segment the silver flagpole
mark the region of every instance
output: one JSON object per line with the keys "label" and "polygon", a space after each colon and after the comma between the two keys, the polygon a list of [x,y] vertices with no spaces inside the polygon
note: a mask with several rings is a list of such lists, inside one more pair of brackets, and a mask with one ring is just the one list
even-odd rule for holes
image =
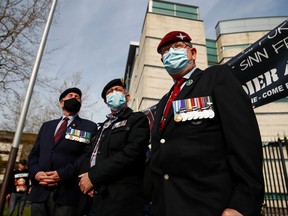
{"label": "silver flagpole", "polygon": [[4,176],[0,193],[0,215],[3,215],[5,204],[5,199],[6,191],[11,174],[12,176],[13,169],[16,159],[21,138],[23,131],[24,125],[26,118],[32,94],[40,64],[46,43],[52,20],[58,0],[53,0],[51,8],[48,16],[47,21],[42,38],[40,44],[37,54],[32,72],[27,90],[23,106],[20,117],[14,137],[12,146],[8,161],[7,167]]}

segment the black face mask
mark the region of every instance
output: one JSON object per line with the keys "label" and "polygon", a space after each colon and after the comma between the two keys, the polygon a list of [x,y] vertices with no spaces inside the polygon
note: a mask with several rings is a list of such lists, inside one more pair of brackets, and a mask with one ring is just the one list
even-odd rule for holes
{"label": "black face mask", "polygon": [[65,100],[64,103],[64,109],[69,112],[74,113],[78,113],[80,109],[81,105],[81,103],[75,98],[70,98],[72,99]]}

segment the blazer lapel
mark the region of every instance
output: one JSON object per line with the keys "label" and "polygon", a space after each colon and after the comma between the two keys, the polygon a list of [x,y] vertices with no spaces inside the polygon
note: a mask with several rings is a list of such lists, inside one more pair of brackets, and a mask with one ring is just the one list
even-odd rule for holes
{"label": "blazer lapel", "polygon": [[168,100],[171,93],[173,89],[173,85],[170,90],[159,102],[156,109],[156,113],[154,121],[154,125],[156,126],[158,133],[162,133],[160,131],[159,125],[162,119],[163,113]]}

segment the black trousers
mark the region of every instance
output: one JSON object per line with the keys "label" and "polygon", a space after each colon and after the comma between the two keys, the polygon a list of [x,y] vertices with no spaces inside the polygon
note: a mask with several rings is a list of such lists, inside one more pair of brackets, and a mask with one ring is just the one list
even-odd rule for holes
{"label": "black trousers", "polygon": [[77,208],[72,206],[68,206],[60,205],[55,203],[53,198],[54,194],[54,192],[51,192],[47,201],[42,203],[31,203],[31,216],[76,216],[77,214]]}

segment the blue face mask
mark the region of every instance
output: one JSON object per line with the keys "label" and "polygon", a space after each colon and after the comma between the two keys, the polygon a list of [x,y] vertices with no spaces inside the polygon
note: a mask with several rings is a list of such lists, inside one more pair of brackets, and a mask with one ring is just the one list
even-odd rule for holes
{"label": "blue face mask", "polygon": [[106,100],[108,107],[112,109],[113,110],[120,110],[126,106],[126,100],[125,96],[122,92],[116,91],[114,89],[114,91],[106,96]]}
{"label": "blue face mask", "polygon": [[170,48],[168,52],[163,55],[163,63],[165,68],[170,75],[175,75],[181,72],[186,68],[187,68],[190,63],[189,59],[187,57],[187,50],[183,48],[179,49],[176,49]]}

